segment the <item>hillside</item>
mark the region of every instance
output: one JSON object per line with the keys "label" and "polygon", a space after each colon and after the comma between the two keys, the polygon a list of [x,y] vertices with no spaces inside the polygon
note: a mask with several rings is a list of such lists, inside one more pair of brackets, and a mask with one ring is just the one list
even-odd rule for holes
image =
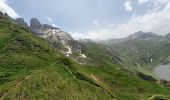
{"label": "hillside", "polygon": [[[170,89],[154,82],[157,80],[151,78],[141,73],[141,78],[133,74],[130,74],[127,70],[123,69],[120,64],[115,62],[107,64],[107,63],[102,64],[99,66],[81,65],[77,63],[70,58],[64,55],[60,51],[53,47],[48,42],[34,34],[29,29],[22,27],[18,26],[11,18],[4,16],[0,21],[0,99],[5,100],[14,100],[23,99],[28,100],[39,99],[43,99],[47,100],[52,99],[63,99],[68,100],[73,99],[90,100],[88,99],[97,100],[138,100],[147,99],[153,96],[154,97],[159,94],[163,96],[163,98],[170,98]],[[105,62],[105,57],[101,58],[103,56],[97,55],[98,50],[96,50],[98,46],[91,46],[95,47],[90,51],[86,53],[90,55],[97,59],[99,58]],[[117,55],[116,53],[111,55]]]}
{"label": "hillside", "polygon": [[150,67],[154,67],[159,64],[162,63],[167,62],[164,60],[168,59],[168,58],[170,55],[169,48],[170,50],[170,43],[166,36],[159,36],[155,34],[138,32],[132,35],[131,35],[127,38],[122,39],[117,42],[108,43],[109,47],[111,48],[120,54],[121,54],[122,57],[130,60],[135,64],[136,63],[142,66],[147,68]]}

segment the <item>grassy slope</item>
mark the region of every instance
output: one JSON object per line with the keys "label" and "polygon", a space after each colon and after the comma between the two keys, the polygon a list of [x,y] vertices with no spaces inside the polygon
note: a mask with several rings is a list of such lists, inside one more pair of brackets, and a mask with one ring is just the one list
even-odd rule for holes
{"label": "grassy slope", "polygon": [[89,57],[99,65],[99,64],[101,65],[105,64],[116,63],[118,64],[123,63],[123,61],[122,63],[120,58],[119,60],[119,54],[118,54],[114,51],[110,49],[106,46],[105,45],[93,42],[84,42],[83,44],[85,45],[87,49],[85,53],[87,56],[88,57]]}
{"label": "grassy slope", "polygon": [[[119,53],[124,62],[126,62],[127,65],[133,66],[134,69],[141,72],[152,76],[156,78],[158,78],[152,71],[153,68],[164,61],[166,58],[170,56],[170,51],[169,53],[170,47],[170,43],[169,43],[165,41],[149,40],[145,41],[147,40],[131,39],[133,40],[129,40],[122,42],[109,45],[109,47]],[[152,62],[151,63],[151,58],[154,61]]]}
{"label": "grassy slope", "polygon": [[[164,41],[155,41],[137,40],[133,39],[135,40],[130,40],[120,43],[118,43],[111,45],[111,47],[122,55],[133,60],[134,61],[135,61],[139,64],[143,66],[154,66],[159,64],[169,56],[170,56],[170,51],[169,53],[170,47],[170,43],[168,43]],[[151,62],[151,59],[153,59],[153,62]],[[150,55],[147,55],[148,54]]]}
{"label": "grassy slope", "polygon": [[63,64],[56,64],[64,57],[60,54],[41,39],[31,33],[28,32],[19,27],[16,26],[7,20],[4,21],[0,22],[0,38],[1,42],[0,55],[0,93],[1,99],[24,99],[22,98],[31,99],[42,99],[42,98],[46,99],[50,98],[59,99],[81,99],[83,96],[83,99],[102,99],[104,98],[111,99],[111,97],[107,95],[104,91],[97,87],[86,82],[81,81],[73,78],[71,74],[68,71]]}
{"label": "grassy slope", "polygon": [[45,42],[41,39],[34,35],[28,31],[13,24],[6,19],[0,22],[0,84],[0,99],[10,100],[13,99],[47,99],[45,100],[54,99],[64,99],[71,100],[69,99],[100,100],[107,100],[115,98],[119,100],[133,100],[146,99],[156,94],[159,94],[167,96],[170,94],[169,89],[166,88],[151,82],[145,81],[134,76],[127,74],[124,70],[120,70],[116,69],[119,65],[108,65],[95,67],[89,66],[82,66],[76,63],[70,59],[66,58],[56,50],[52,48]]}

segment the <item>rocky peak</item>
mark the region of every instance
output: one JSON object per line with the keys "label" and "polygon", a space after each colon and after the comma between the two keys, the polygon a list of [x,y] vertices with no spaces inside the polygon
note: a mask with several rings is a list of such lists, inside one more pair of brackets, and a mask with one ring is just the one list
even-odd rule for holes
{"label": "rocky peak", "polygon": [[58,35],[60,39],[67,40],[74,40],[70,34],[62,31],[58,32]]}
{"label": "rocky peak", "polygon": [[44,24],[42,25],[43,29],[55,29],[57,28],[50,25],[46,24]]}
{"label": "rocky peak", "polygon": [[74,40],[72,36],[68,33],[63,31],[57,27],[54,27],[50,25],[46,24],[42,24],[37,20],[39,19],[33,18],[30,21],[30,27],[31,31],[32,31],[42,38],[46,40],[50,44],[54,47],[55,47],[59,49],[65,54],[68,56],[71,56],[75,54],[81,54],[85,49],[80,43]]}
{"label": "rocky peak", "polygon": [[28,28],[29,27],[27,23],[25,22],[23,18],[17,18],[16,21],[17,24],[23,27]]}
{"label": "rocky peak", "polygon": [[34,18],[33,17],[30,21],[30,28],[33,29],[40,29],[42,26],[38,19]]}

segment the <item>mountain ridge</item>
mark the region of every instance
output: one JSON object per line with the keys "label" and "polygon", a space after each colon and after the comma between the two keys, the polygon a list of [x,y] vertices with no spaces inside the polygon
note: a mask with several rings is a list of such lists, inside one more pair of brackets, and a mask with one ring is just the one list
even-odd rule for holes
{"label": "mountain ridge", "polygon": [[[71,57],[75,60],[78,60],[76,59],[78,57],[82,57],[81,58],[86,60],[88,60],[88,58],[86,59],[86,57],[83,53],[86,48],[80,43],[78,41],[74,40],[72,36],[68,33],[63,31],[57,27],[54,27],[50,25],[46,24],[41,24],[38,19],[34,18],[31,18],[29,27],[24,27],[30,29],[30,31],[34,32],[35,34],[49,42],[52,46],[57,48],[61,50],[66,56],[70,56]],[[17,20],[16,18],[16,23],[22,26],[25,26],[25,22],[24,19],[20,18],[19,19],[22,19],[22,22],[18,22],[18,18]],[[76,55],[77,55],[75,59],[75,57],[73,57]],[[83,62],[79,62],[82,63],[83,65]]]}

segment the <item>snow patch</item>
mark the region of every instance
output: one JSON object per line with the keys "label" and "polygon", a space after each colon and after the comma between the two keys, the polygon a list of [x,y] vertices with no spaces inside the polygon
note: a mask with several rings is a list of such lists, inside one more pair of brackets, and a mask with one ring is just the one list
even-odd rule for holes
{"label": "snow patch", "polygon": [[67,54],[66,56],[69,57],[71,55]]}
{"label": "snow patch", "polygon": [[88,57],[84,54],[78,54],[82,57],[85,58]]}
{"label": "snow patch", "polygon": [[72,54],[72,51],[70,47],[68,45],[68,52],[65,53],[67,54]]}

